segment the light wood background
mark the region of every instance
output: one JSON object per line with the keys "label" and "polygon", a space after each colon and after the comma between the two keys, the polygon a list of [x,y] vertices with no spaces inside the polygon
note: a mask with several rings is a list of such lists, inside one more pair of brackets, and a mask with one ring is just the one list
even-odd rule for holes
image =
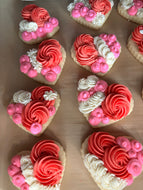
{"label": "light wood background", "polygon": [[[58,82],[53,88],[60,93],[62,101],[61,105],[54,119],[51,124],[42,136],[38,138],[31,135],[20,129],[10,120],[6,109],[11,99],[14,92],[20,90],[20,89],[32,91],[35,87],[42,85],[27,77],[20,72],[19,67],[19,57],[31,48],[38,46],[36,45],[25,45],[18,37],[18,24],[21,19],[20,13],[22,8],[29,3],[18,0],[5,0],[0,2],[0,18],[1,24],[0,30],[1,44],[0,55],[1,60],[0,63],[0,190],[12,190],[16,189],[12,184],[8,178],[7,169],[11,159],[17,152],[24,150],[29,150],[38,140],[50,138],[59,141],[63,146],[66,151],[67,162],[61,190],[94,190],[98,188],[88,173],[83,164],[80,153],[81,142],[90,134],[95,131],[102,130],[111,132],[114,135],[131,135],[143,143],[143,101],[141,98],[141,90],[143,86],[143,66],[131,55],[126,47],[127,40],[130,34],[137,25],[122,18],[116,10],[117,0],[109,18],[101,30],[96,31],[87,28],[73,21],[66,9],[71,0],[41,0],[35,1],[36,4],[47,9],[51,15],[57,17],[60,23],[60,30],[53,38],[59,40],[66,50],[67,54],[66,63]],[[81,78],[92,74],[75,64],[70,55],[70,49],[76,37],[82,33],[88,33],[94,36],[103,32],[112,33],[116,34],[118,39],[122,46],[122,53],[109,73],[103,78],[109,82],[117,82],[126,85],[132,92],[135,102],[135,106],[133,111],[129,117],[115,124],[103,128],[93,129],[91,127],[80,112],[78,110],[78,106],[76,97],[77,81]],[[131,186],[126,188],[126,190],[141,190],[143,186],[143,173],[134,182]]]}

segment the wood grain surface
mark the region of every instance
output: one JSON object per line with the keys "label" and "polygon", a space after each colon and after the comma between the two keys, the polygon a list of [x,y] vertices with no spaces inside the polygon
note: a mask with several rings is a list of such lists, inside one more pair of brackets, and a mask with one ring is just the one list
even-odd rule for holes
{"label": "wood grain surface", "polygon": [[[14,92],[22,89],[32,91],[35,87],[43,85],[29,78],[20,72],[19,67],[19,57],[30,49],[38,47],[35,45],[26,45],[18,38],[18,24],[22,18],[20,15],[21,9],[31,2],[16,0],[5,0],[0,2],[0,9],[1,14],[0,19],[1,23],[0,34],[1,39],[0,44],[1,45],[0,54],[1,61],[0,62],[0,190],[12,190],[16,189],[8,178],[7,169],[10,163],[11,158],[17,153],[24,150],[30,150],[35,143],[40,140],[49,138],[60,142],[66,151],[67,162],[61,190],[92,190],[99,189],[90,176],[84,166],[81,157],[80,150],[83,140],[94,131],[107,131],[114,135],[131,135],[142,143],[143,143],[143,101],[141,97],[141,90],[143,86],[143,65],[138,62],[129,52],[126,46],[127,40],[132,31],[137,25],[122,18],[117,11],[117,0],[110,16],[102,28],[97,31],[90,29],[77,23],[70,17],[66,7],[72,0],[41,0],[35,1],[36,4],[47,9],[51,15],[59,18],[60,30],[53,38],[57,39],[64,47],[67,53],[67,59],[62,73],[54,89],[58,91],[61,97],[61,105],[55,117],[50,125],[43,135],[39,137],[34,137],[19,128],[12,122],[7,113],[7,107],[11,99]],[[77,83],[80,78],[89,76],[91,73],[75,64],[70,55],[70,50],[76,37],[82,33],[88,33],[94,36],[104,32],[117,34],[117,37],[122,46],[122,51],[120,56],[109,73],[103,78],[109,82],[117,82],[126,85],[132,92],[135,102],[134,110],[126,119],[111,125],[103,128],[93,129],[91,127],[78,109],[77,94]],[[131,186],[126,188],[126,190],[141,190],[143,186],[143,173],[134,182]]]}

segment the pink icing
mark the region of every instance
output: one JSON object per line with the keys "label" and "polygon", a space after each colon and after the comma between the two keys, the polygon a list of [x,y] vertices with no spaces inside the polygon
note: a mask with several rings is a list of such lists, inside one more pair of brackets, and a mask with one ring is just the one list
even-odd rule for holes
{"label": "pink icing", "polygon": [[59,24],[58,20],[56,18],[52,17],[50,19],[49,17],[49,22],[54,26],[52,27],[57,27]]}
{"label": "pink icing", "polygon": [[104,124],[108,124],[110,120],[109,119],[107,116],[103,116],[102,119],[102,123]]}
{"label": "pink icing", "polygon": [[143,150],[139,152],[138,151],[137,156],[138,160],[142,163],[140,164],[143,164]]}
{"label": "pink icing", "polygon": [[13,104],[9,104],[7,108],[7,111],[9,115],[13,115],[15,112],[15,105]]}
{"label": "pink icing", "polygon": [[80,10],[80,15],[83,17],[85,17],[89,9],[87,8],[89,7],[81,7]]}
{"label": "pink icing", "polygon": [[94,88],[96,92],[97,91],[105,92],[105,90],[106,90],[108,86],[107,82],[104,81],[104,80],[101,80],[97,81],[97,82]]}
{"label": "pink icing", "polygon": [[127,10],[128,14],[132,16],[136,15],[137,11],[138,13],[138,8],[137,10],[136,6],[133,6],[131,7]]}
{"label": "pink icing", "polygon": [[39,37],[44,37],[45,36],[45,32],[43,27],[39,27],[36,32],[38,38]]}
{"label": "pink icing", "polygon": [[22,119],[21,114],[17,113],[14,113],[12,117],[14,123],[19,124],[21,124]]}
{"label": "pink icing", "polygon": [[91,115],[89,118],[89,123],[94,126],[98,125],[101,121],[101,118],[97,118],[97,117]]}
{"label": "pink icing", "polygon": [[131,174],[126,180],[128,186],[130,186],[133,182],[133,178]]}
{"label": "pink icing", "polygon": [[101,63],[100,66],[101,73],[106,73],[109,69],[109,68],[108,64],[104,63]]}
{"label": "pink icing", "polygon": [[94,19],[96,15],[95,11],[91,10],[89,10],[85,16],[85,18],[84,16],[85,20],[90,22]]}
{"label": "pink icing", "polygon": [[11,164],[8,168],[8,173],[10,177],[11,177],[20,172],[21,171],[20,168],[15,165]]}
{"label": "pink icing", "polygon": [[20,185],[20,189],[23,190],[29,190],[29,185],[26,183],[24,183],[24,185],[23,183],[21,187]]}
{"label": "pink icing", "polygon": [[90,99],[90,93],[87,91],[81,91],[78,95],[78,101],[87,101],[88,99],[89,97]]}
{"label": "pink icing", "polygon": [[32,38],[33,39],[37,39],[37,35],[36,32],[31,32]]}
{"label": "pink icing", "polygon": [[20,168],[21,164],[20,162],[21,156],[19,155],[17,155],[13,157],[11,161],[12,164]]}
{"label": "pink icing", "polygon": [[106,62],[104,58],[102,57],[97,57],[95,61],[96,62],[92,64],[91,67],[92,72],[96,73],[103,72],[101,73],[106,73],[107,72],[109,68],[108,64],[106,64]]}
{"label": "pink icing", "polygon": [[78,9],[73,9],[71,13],[72,17],[77,18],[79,18],[81,15]]}
{"label": "pink icing", "polygon": [[127,169],[129,173],[133,176],[137,176],[141,174],[142,170],[142,166],[139,160],[137,159],[133,159],[135,158],[132,159],[128,162]]}
{"label": "pink icing", "polygon": [[28,41],[32,40],[32,36],[30,32],[28,32],[24,31],[22,34],[22,38],[24,41]]}
{"label": "pink icing", "polygon": [[31,66],[30,62],[22,62],[20,66],[20,71],[24,73],[27,73],[31,67]]}
{"label": "pink icing", "polygon": [[44,25],[44,29],[45,33],[48,33],[53,31],[53,27],[52,23],[48,22],[47,21]]}
{"label": "pink icing", "polygon": [[38,74],[36,70],[32,67],[31,67],[28,72],[27,75],[31,78],[33,78],[37,76]]}
{"label": "pink icing", "polygon": [[126,149],[126,151],[129,151],[131,148],[131,143],[130,142],[126,137],[120,136],[121,137],[117,137],[116,140],[117,144],[121,147]]}
{"label": "pink icing", "polygon": [[22,112],[24,105],[20,103],[16,103],[18,104],[15,104],[15,112],[18,113],[22,113]]}
{"label": "pink icing", "polygon": [[85,5],[81,2],[77,3],[76,2],[74,9],[79,9],[83,7]]}
{"label": "pink icing", "polygon": [[91,65],[91,70],[93,73],[97,73],[101,72],[100,63],[98,62],[96,62]]}
{"label": "pink icing", "polygon": [[134,0],[134,6],[138,9],[143,8],[143,1],[141,0]]}
{"label": "pink icing", "polygon": [[132,158],[136,158],[137,154],[133,149],[130,149],[128,152],[129,157]]}
{"label": "pink icing", "polygon": [[39,134],[42,130],[42,125],[38,123],[33,123],[30,128],[31,133],[37,135],[35,134]]}
{"label": "pink icing", "polygon": [[26,62],[30,62],[30,60],[28,56],[29,55],[23,55],[21,56],[19,61],[21,62],[19,63]]}
{"label": "pink icing", "polygon": [[131,142],[131,146],[134,151],[137,152],[141,151],[142,149],[142,144],[140,143],[136,140],[132,140]]}
{"label": "pink icing", "polygon": [[48,71],[50,71],[50,68],[48,67],[46,68],[42,68],[41,73],[41,74],[45,76]]}
{"label": "pink icing", "polygon": [[18,173],[13,176],[12,177],[12,183],[17,187],[21,187],[23,183],[24,184],[25,183],[25,179],[23,175],[20,173],[22,172]]}
{"label": "pink icing", "polygon": [[51,67],[51,70],[55,72],[57,74],[59,74],[61,72],[61,68],[58,64],[57,66]]}
{"label": "pink icing", "polygon": [[45,76],[45,79],[50,82],[54,82],[56,80],[57,76],[57,74],[56,73],[52,71],[48,71]]}
{"label": "pink icing", "polygon": [[56,110],[54,106],[50,106],[48,107],[49,115],[49,116],[53,116],[55,114]]}

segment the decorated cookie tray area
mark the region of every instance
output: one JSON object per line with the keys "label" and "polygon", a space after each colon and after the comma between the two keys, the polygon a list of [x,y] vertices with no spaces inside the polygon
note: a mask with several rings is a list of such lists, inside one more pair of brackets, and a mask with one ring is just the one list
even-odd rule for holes
{"label": "decorated cookie tray area", "polygon": [[[0,190],[14,190],[16,189],[8,178],[7,167],[11,164],[11,160],[15,155],[19,154],[23,151],[31,151],[33,146],[40,140],[53,140],[60,143],[66,154],[66,164],[64,170],[64,175],[60,190],[99,190],[99,188],[95,183],[86,169],[82,160],[81,147],[86,138],[95,132],[101,131],[109,133],[116,138],[120,136],[130,137],[138,141],[143,144],[143,121],[142,117],[143,101],[141,95],[141,90],[143,86],[143,66],[130,52],[127,47],[127,42],[130,35],[138,25],[125,19],[118,13],[117,8],[118,0],[114,0],[114,5],[107,20],[99,30],[95,30],[79,23],[71,17],[67,8],[69,4],[73,2],[72,0],[33,1],[37,6],[45,8],[48,12],[51,18],[48,22],[55,22],[51,19],[58,19],[59,29],[51,38],[57,40],[66,53],[64,59],[65,63],[63,69],[59,63],[61,72],[56,75],[58,79],[55,85],[41,83],[27,76],[27,73],[21,73],[23,63],[19,61],[21,56],[26,55],[31,49],[38,50],[40,43],[33,45],[25,44],[19,39],[18,32],[18,25],[22,19],[20,17],[20,12],[25,5],[32,3],[27,1],[15,1],[4,0],[1,6],[2,10],[1,21],[1,45],[0,84],[0,149],[1,153],[0,160],[0,170],[3,175],[0,175]],[[104,73],[98,75],[99,81],[105,81],[109,86],[116,83],[126,86],[131,92],[134,103],[134,107],[131,113],[124,119],[106,126],[101,127],[102,120],[95,130],[92,126],[79,110],[78,93],[78,84],[80,79],[95,75],[95,72],[91,72],[91,69],[87,69],[77,63],[71,55],[71,49],[77,37],[83,34],[88,34],[94,38],[98,36],[103,37],[101,34],[108,34],[111,38],[113,33],[121,46],[121,51],[111,69],[103,76]],[[13,95],[20,90],[24,90],[31,93],[35,88],[46,85],[53,89],[59,96],[61,100],[60,105],[55,116],[50,124],[40,137],[36,137],[26,132],[16,125],[9,117],[13,119],[13,115],[7,115],[7,105],[13,104],[12,99]],[[143,186],[143,173],[135,179],[132,185],[125,187],[125,190],[141,190]],[[45,81],[45,75],[41,75]]]}

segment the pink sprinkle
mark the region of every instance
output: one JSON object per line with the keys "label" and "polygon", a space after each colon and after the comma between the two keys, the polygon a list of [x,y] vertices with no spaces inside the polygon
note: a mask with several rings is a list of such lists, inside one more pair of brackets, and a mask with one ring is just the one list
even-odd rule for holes
{"label": "pink sprinkle", "polygon": [[81,15],[78,9],[73,9],[71,13],[72,17],[77,18],[79,18]]}
{"label": "pink sprinkle", "polygon": [[15,104],[15,112],[18,113],[22,113],[22,112],[24,105],[20,103],[16,103],[18,104]]}
{"label": "pink sprinkle", "polygon": [[42,130],[42,125],[36,122],[37,123],[33,123],[30,128],[30,132],[35,135],[40,133]]}
{"label": "pink sprinkle", "polygon": [[85,16],[85,20],[90,22],[94,19],[96,15],[95,11],[91,10],[89,10]]}
{"label": "pink sprinkle", "polygon": [[106,73],[109,69],[109,68],[108,64],[104,63],[101,63],[100,68],[101,68],[101,72],[104,73]]}
{"label": "pink sprinkle", "polygon": [[21,172],[17,174],[12,177],[12,183],[17,187],[21,187],[23,183],[24,184],[25,183],[25,179]]}
{"label": "pink sprinkle", "polygon": [[57,74],[56,73],[52,71],[48,71],[45,76],[45,79],[50,82],[54,82],[56,80],[57,76]]}
{"label": "pink sprinkle", "polygon": [[105,92],[105,90],[106,90],[108,86],[107,82],[104,81],[104,80],[101,80],[97,81],[97,82],[95,86],[95,90],[98,91]]}
{"label": "pink sprinkle", "polygon": [[41,74],[45,76],[48,71],[50,71],[50,68],[48,67],[46,68],[42,68],[41,73]]}
{"label": "pink sprinkle", "polygon": [[49,116],[53,116],[55,114],[56,110],[54,106],[50,106],[48,107],[49,115]]}
{"label": "pink sprinkle", "polygon": [[78,101],[87,101],[89,99],[90,95],[91,94],[87,91],[81,91],[78,95]]}
{"label": "pink sprinkle", "polygon": [[11,164],[8,168],[8,175],[11,177],[20,172],[21,171],[20,168],[15,165],[13,165]]}
{"label": "pink sprinkle", "polygon": [[27,74],[30,78],[33,78],[37,76],[38,75],[37,71],[33,68],[30,68]]}
{"label": "pink sprinkle", "polygon": [[29,185],[26,183],[22,184],[23,185],[19,188],[22,190],[29,190]]}
{"label": "pink sprinkle", "polygon": [[17,113],[14,113],[12,117],[14,123],[17,124],[21,124],[22,120],[21,114]]}
{"label": "pink sprinkle", "polygon": [[30,32],[28,32],[24,31],[22,34],[22,38],[24,41],[28,41],[32,40],[32,36]]}
{"label": "pink sprinkle", "polygon": [[74,9],[79,9],[85,5],[81,2],[78,3],[76,3]]}
{"label": "pink sprinkle", "polygon": [[81,7],[80,10],[80,14],[82,17],[86,17],[85,16],[89,10],[88,7]]}
{"label": "pink sprinkle", "polygon": [[13,157],[11,161],[12,164],[20,168],[21,164],[20,163],[21,156],[19,155],[17,155]]}
{"label": "pink sprinkle", "polygon": [[19,63],[26,62],[30,62],[30,60],[28,56],[29,55],[23,55],[21,56],[19,61],[21,62]]}
{"label": "pink sprinkle", "polygon": [[95,116],[90,115],[88,121],[89,119],[89,123],[94,126],[98,125],[101,121],[101,118],[93,117]]}
{"label": "pink sprinkle", "polygon": [[57,27],[59,24],[58,20],[56,18],[52,17],[50,19],[49,17],[49,22],[54,26],[52,27]]}
{"label": "pink sprinkle", "polygon": [[20,66],[20,70],[21,72],[26,74],[30,68],[31,66],[30,62],[22,62]]}
{"label": "pink sprinkle", "polygon": [[53,27],[54,27],[52,23],[50,22],[46,22],[44,25],[44,31],[45,33],[49,33],[53,31]]}
{"label": "pink sprinkle", "polygon": [[138,9],[134,6],[133,6],[127,10],[128,14],[132,16],[136,15],[136,14],[138,11]]}
{"label": "pink sprinkle", "polygon": [[59,74],[61,72],[61,68],[58,64],[57,66],[51,67],[51,70],[57,74]]}
{"label": "pink sprinkle", "polygon": [[126,180],[128,186],[130,186],[133,182],[133,178],[131,174]]}
{"label": "pink sprinkle", "polygon": [[9,115],[13,115],[15,111],[15,105],[13,104],[9,104],[7,108],[7,111]]}

